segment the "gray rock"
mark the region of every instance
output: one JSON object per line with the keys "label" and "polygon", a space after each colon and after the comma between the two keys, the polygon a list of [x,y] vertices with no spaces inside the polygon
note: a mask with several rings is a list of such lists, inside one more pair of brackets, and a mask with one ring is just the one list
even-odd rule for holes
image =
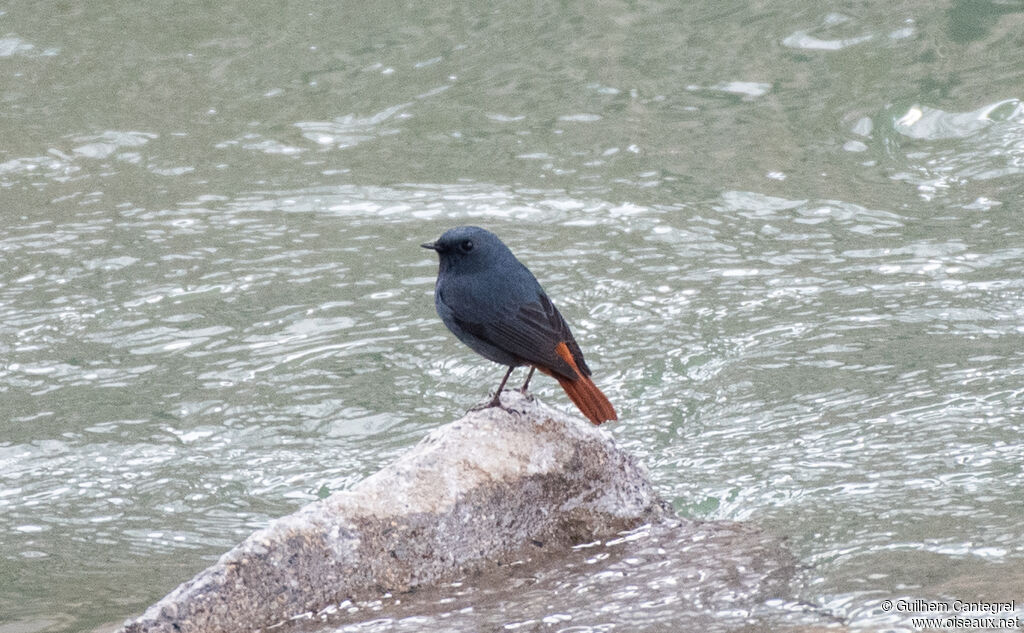
{"label": "gray rock", "polygon": [[218,562],[179,587],[123,627],[123,632],[233,632],[262,628],[302,614],[320,611],[344,601],[406,590],[515,560],[521,552],[539,545],[559,547],[606,537],[661,517],[663,509],[644,468],[619,449],[608,432],[554,410],[510,390],[501,397],[514,413],[491,408],[472,412],[455,422],[437,429],[392,464],[353,487],[271,523],[222,556]]}

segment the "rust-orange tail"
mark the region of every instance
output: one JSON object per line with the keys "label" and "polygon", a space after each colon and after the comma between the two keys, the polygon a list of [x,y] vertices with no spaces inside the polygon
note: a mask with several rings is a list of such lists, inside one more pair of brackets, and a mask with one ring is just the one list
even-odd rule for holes
{"label": "rust-orange tail", "polygon": [[559,375],[554,376],[572,401],[593,424],[598,425],[605,421],[612,420],[617,420],[617,414],[609,401],[593,382],[590,378],[580,374],[576,380],[565,378]]}
{"label": "rust-orange tail", "polygon": [[563,341],[556,346],[556,352],[576,373],[575,379],[565,377],[539,368],[546,373],[553,375],[572,401],[593,424],[599,425],[605,421],[617,420],[617,415],[612,405],[606,397],[597,387],[590,378],[580,371],[568,347]]}

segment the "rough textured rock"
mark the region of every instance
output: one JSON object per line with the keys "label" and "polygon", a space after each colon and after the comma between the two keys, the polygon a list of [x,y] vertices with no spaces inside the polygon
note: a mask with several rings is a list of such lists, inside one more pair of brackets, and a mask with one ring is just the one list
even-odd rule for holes
{"label": "rough textured rock", "polygon": [[353,487],[275,521],[221,557],[220,561],[170,593],[121,630],[128,632],[232,632],[263,628],[303,613],[315,612],[347,599],[405,590],[513,559],[517,552],[536,543],[569,545],[610,535],[662,516],[662,507],[643,468],[618,449],[607,432],[510,391],[503,394],[503,404],[516,412],[488,409],[471,412],[461,419],[436,430],[392,464]]}

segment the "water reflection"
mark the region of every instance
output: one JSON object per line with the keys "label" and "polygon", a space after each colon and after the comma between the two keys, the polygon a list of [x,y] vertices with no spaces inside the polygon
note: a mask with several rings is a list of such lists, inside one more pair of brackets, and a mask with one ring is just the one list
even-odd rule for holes
{"label": "water reflection", "polygon": [[[897,134],[928,144],[907,149],[911,171],[903,171],[893,174],[894,179],[914,184],[924,199],[929,201],[949,195],[949,191],[991,180],[1020,174],[1024,168],[1024,107],[1016,98],[984,106],[972,112],[952,113],[925,106],[913,106],[895,120],[894,129]],[[955,138],[966,139],[963,151],[952,153],[941,146],[941,142]],[[969,206],[985,210],[999,204],[985,198],[978,198]]]}

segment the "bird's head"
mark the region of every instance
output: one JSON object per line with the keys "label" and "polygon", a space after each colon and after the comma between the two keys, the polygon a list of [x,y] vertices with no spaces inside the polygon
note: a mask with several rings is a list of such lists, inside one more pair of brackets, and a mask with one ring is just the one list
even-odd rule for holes
{"label": "bird's head", "polygon": [[482,228],[474,226],[460,226],[446,231],[435,242],[421,244],[422,247],[436,251],[439,255],[441,272],[471,272],[487,268],[508,260],[514,261],[514,257],[504,243],[494,234]]}

